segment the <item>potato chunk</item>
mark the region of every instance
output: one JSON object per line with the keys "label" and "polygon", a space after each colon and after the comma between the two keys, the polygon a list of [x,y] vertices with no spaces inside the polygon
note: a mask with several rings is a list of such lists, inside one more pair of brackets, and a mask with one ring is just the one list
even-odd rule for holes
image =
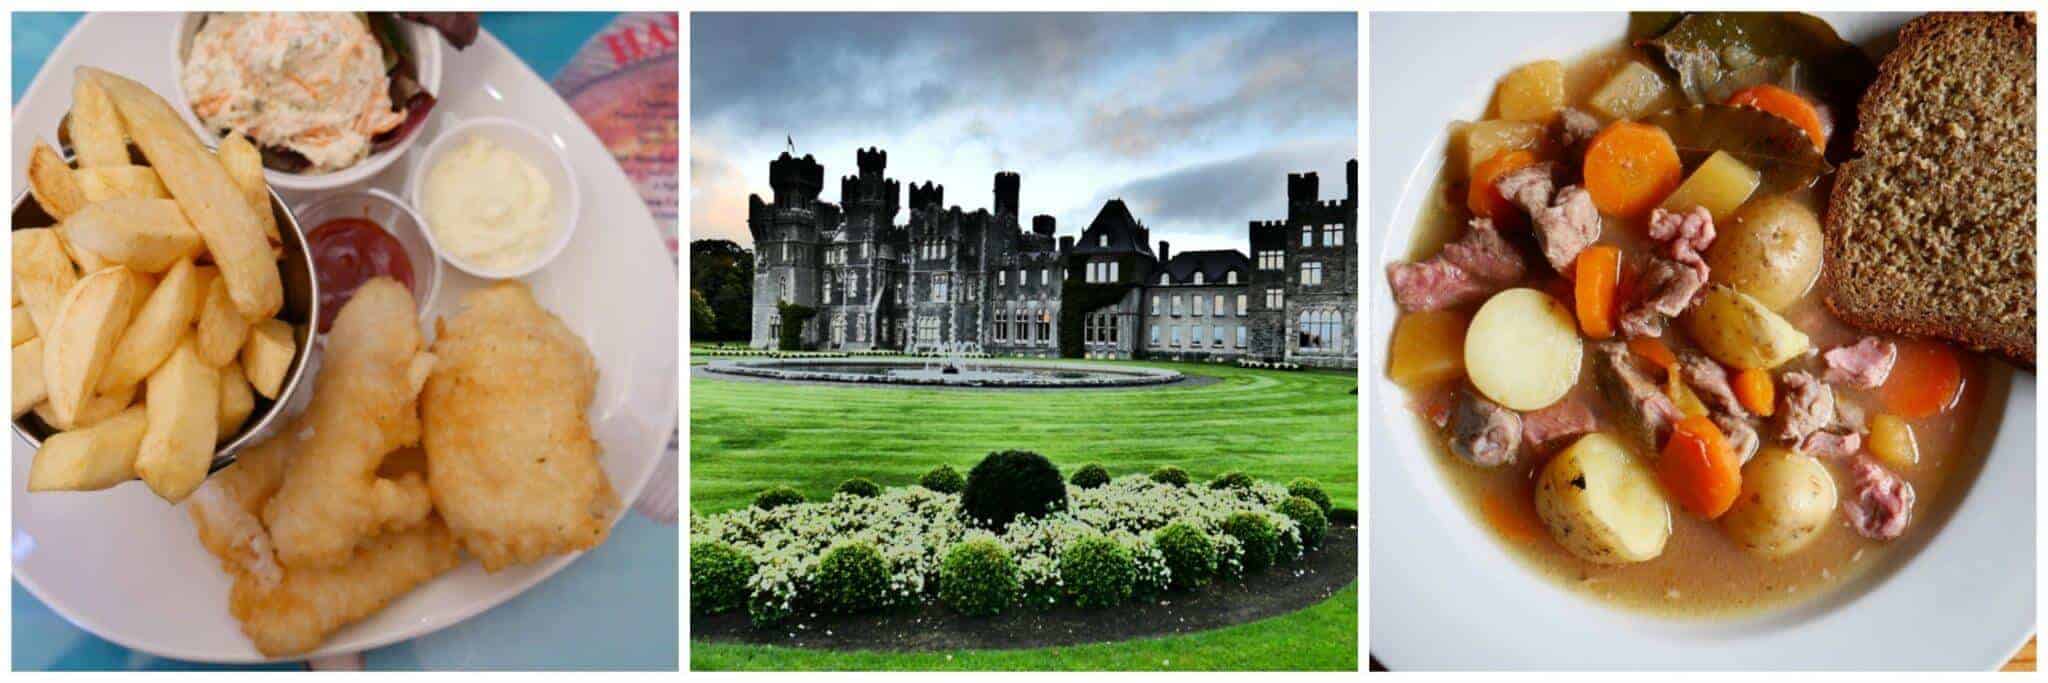
{"label": "potato chunk", "polygon": [[276,399],[295,353],[295,342],[292,327],[281,320],[266,318],[253,324],[242,349],[240,362],[254,389],[266,398]]}
{"label": "potato chunk", "polygon": [[27,308],[38,330],[50,330],[66,294],[78,283],[78,276],[55,229],[35,228],[12,231],[12,269],[16,294]]}
{"label": "potato chunk", "polygon": [[239,363],[232,362],[220,370],[220,393],[219,426],[217,441],[224,442],[236,435],[254,409],[254,392]]}
{"label": "potato chunk", "polygon": [[1543,145],[1546,137],[1543,124],[1515,121],[1489,120],[1474,123],[1465,127],[1464,136],[1465,169],[1468,177],[1482,163],[1504,151],[1519,150],[1539,150]]}
{"label": "potato chunk", "polygon": [[197,350],[201,358],[214,367],[221,367],[232,361],[245,342],[250,325],[236,308],[229,294],[226,281],[216,277],[211,284],[200,311],[195,337]]}
{"label": "potato chunk", "polygon": [[136,475],[161,497],[173,503],[182,500],[202,483],[210,465],[217,439],[220,382],[216,369],[201,360],[189,340],[182,343],[146,381],[147,428],[134,467]]}
{"label": "potato chunk", "polygon": [[86,276],[66,295],[56,318],[41,337],[44,343],[44,375],[52,411],[62,425],[72,423],[94,393],[102,373],[134,309],[135,281],[125,268],[113,268]]}
{"label": "potato chunk", "polygon": [[91,427],[59,433],[44,441],[34,458],[27,485],[28,491],[79,490],[98,490],[111,487],[134,478],[134,466],[147,425],[146,410],[136,405]]}
{"label": "potato chunk", "polygon": [[1721,363],[1740,369],[1771,369],[1804,353],[1810,346],[1809,337],[1754,298],[1725,285],[1709,285],[1700,301],[1684,318],[1693,337],[1703,351]]}
{"label": "potato chunk", "polygon": [[1767,557],[1784,557],[1802,549],[1823,531],[1832,517],[1837,498],[1836,488],[1828,469],[1814,458],[1779,447],[1766,447],[1743,468],[1742,488],[1734,504],[1721,520],[1723,528],[1733,540],[1750,552]]}
{"label": "potato chunk", "polygon": [[192,327],[201,299],[199,268],[187,260],[173,266],[144,302],[120,340],[98,386],[101,392],[110,392],[138,384],[164,360]]}
{"label": "potato chunk", "polygon": [[1496,92],[1496,110],[1502,120],[1547,123],[1564,105],[1564,72],[1562,64],[1555,60],[1545,60],[1518,67],[1499,82]]}
{"label": "potato chunk", "polygon": [[1685,212],[1696,206],[1707,207],[1717,225],[1725,225],[1729,219],[1757,188],[1761,177],[1760,173],[1723,151],[1716,151],[1693,172],[1660,206],[1668,211]]}
{"label": "potato chunk", "polygon": [[176,201],[168,199],[111,199],[86,206],[60,225],[59,231],[65,240],[102,258],[147,273],[162,273],[179,261],[198,257],[204,251],[205,245],[200,235],[187,220]]}
{"label": "potato chunk", "polygon": [[1526,411],[1543,408],[1562,398],[1578,380],[1583,354],[1581,340],[1573,313],[1554,298],[1536,289],[1518,288],[1504,291],[1492,297],[1477,311],[1465,336],[1464,365],[1473,385],[1490,399],[1513,410]]}
{"label": "potato chunk", "polygon": [[1597,432],[1585,436],[1551,459],[1539,476],[1536,497],[1538,514],[1556,541],[1576,556],[1598,564],[1617,564],[1646,561],[1660,555],[1671,532],[1670,509],[1654,476],[1629,451],[1619,439],[1607,433]]}
{"label": "potato chunk", "polygon": [[124,165],[79,169],[77,173],[78,182],[86,198],[92,202],[123,198],[140,199],[168,199],[170,195],[153,169],[144,166]]}
{"label": "potato chunk", "polygon": [[1411,389],[1422,388],[1462,376],[1464,372],[1464,341],[1469,319],[1462,313],[1450,310],[1408,312],[1397,322],[1390,351],[1389,377],[1398,384]]}
{"label": "potato chunk", "polygon": [[1588,100],[1588,108],[1609,118],[1628,120],[1639,119],[1667,108],[1672,103],[1671,90],[1654,68],[1640,62],[1630,61],[1615,72]]}
{"label": "potato chunk", "polygon": [[37,338],[13,347],[11,367],[12,385],[13,416],[17,419],[48,397],[43,368],[44,350],[42,340]]}

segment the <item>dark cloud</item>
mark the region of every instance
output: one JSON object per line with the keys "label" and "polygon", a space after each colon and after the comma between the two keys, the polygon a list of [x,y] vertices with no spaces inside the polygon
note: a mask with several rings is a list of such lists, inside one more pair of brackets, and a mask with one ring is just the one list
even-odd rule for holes
{"label": "dark cloud", "polygon": [[1138,217],[1157,229],[1171,227],[1170,232],[1187,235],[1242,236],[1250,220],[1274,220],[1286,217],[1286,174],[1312,171],[1319,174],[1321,199],[1335,199],[1344,196],[1344,163],[1355,155],[1355,140],[1329,140],[1279,147],[1232,159],[1185,167],[1126,183],[1103,198],[1122,197]]}

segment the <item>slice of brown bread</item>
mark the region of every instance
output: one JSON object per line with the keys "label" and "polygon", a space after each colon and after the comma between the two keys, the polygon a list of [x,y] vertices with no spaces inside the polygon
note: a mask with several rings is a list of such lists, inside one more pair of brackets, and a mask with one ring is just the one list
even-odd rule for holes
{"label": "slice of brown bread", "polygon": [[1877,78],[1859,102],[1854,160],[1844,163],[1835,181],[1825,219],[1824,297],[1830,309],[1851,324],[1872,330],[1951,339],[1973,349],[1994,351],[2031,367],[2035,357],[2036,92],[2034,23],[2029,15],[2005,13],[1936,13],[1914,19],[1901,29],[1897,49],[1884,59]]}

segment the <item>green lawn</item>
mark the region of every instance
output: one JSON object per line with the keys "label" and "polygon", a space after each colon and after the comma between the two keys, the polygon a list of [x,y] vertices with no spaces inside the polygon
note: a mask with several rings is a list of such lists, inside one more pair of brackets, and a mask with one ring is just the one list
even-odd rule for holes
{"label": "green lawn", "polygon": [[[1351,373],[1248,370],[1218,364],[1136,363],[1218,378],[1212,385],[1140,389],[988,391],[786,384],[698,377],[691,382],[691,508],[702,515],[747,505],[758,491],[777,484],[792,485],[814,499],[826,497],[843,479],[863,475],[885,486],[909,485],[936,464],[951,463],[963,473],[989,451],[1014,448],[1040,451],[1068,472],[1088,462],[1102,463],[1113,475],[1147,472],[1161,464],[1177,465],[1201,480],[1234,469],[1280,483],[1301,475],[1321,480],[1338,506],[1357,509],[1357,377]],[[969,669],[973,670],[1174,669],[1356,670],[1356,586],[1328,601],[1294,614],[1193,635],[1062,648],[942,653],[830,652],[761,646],[692,643],[692,667],[698,669]]]}
{"label": "green lawn", "polygon": [[938,653],[827,652],[809,649],[693,642],[691,646],[691,669],[695,671],[762,670],[782,671],[879,670],[1032,671],[1067,670],[1147,671],[1152,670],[1226,670],[1357,671],[1357,586],[1353,584],[1313,607],[1280,617],[1195,634],[1112,643],[1027,650],[979,650]]}

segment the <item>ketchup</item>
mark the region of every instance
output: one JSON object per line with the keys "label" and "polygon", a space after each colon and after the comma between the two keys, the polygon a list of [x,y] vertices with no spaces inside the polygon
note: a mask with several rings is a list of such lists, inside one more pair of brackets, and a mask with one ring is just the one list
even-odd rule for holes
{"label": "ketchup", "polygon": [[416,296],[413,269],[404,246],[374,221],[361,218],[336,218],[323,223],[307,237],[319,284],[321,313],[318,328],[322,333],[328,330],[342,307],[361,285],[379,275],[394,277]]}

